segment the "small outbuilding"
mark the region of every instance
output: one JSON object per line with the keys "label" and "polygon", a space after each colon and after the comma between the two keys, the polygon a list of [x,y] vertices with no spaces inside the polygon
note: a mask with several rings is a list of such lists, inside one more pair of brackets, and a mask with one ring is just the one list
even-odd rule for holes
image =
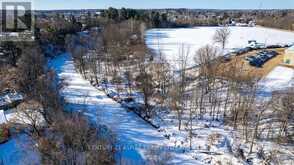
{"label": "small outbuilding", "polygon": [[293,66],[294,68],[294,45],[285,50],[284,63],[285,64],[291,66]]}

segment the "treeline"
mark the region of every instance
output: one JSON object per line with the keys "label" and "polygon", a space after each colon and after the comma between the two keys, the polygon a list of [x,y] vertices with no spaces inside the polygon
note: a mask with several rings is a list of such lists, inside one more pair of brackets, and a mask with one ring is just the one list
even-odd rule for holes
{"label": "treeline", "polygon": [[[48,46],[51,46],[62,51],[64,51],[64,47],[65,43],[64,39],[67,34],[74,34],[78,32],[82,31],[83,27],[81,22],[77,20],[73,15],[68,18],[61,14],[57,14],[47,19],[39,18],[37,16],[36,30],[35,34],[38,41],[42,47],[44,51],[48,50]],[[53,53],[57,54],[57,51]]]}
{"label": "treeline", "polygon": [[143,22],[150,28],[173,28],[180,27],[203,26],[216,26],[222,22],[222,20],[214,18],[207,18],[203,19],[198,18],[191,13],[183,12],[175,13],[172,9],[171,13],[170,10],[146,10],[128,9],[124,8],[118,9],[110,7],[110,8],[106,10],[102,10],[101,15],[104,18],[117,22],[125,21],[130,19]]}
{"label": "treeline", "polygon": [[158,27],[156,28],[163,27],[171,27],[172,25],[172,23],[168,21],[166,13],[162,13],[157,11],[139,10],[133,9],[128,9],[124,8],[118,9],[110,7],[110,8],[106,10],[102,10],[101,15],[102,17],[107,18],[111,20],[118,21],[125,21],[131,19],[133,20],[145,22],[149,27]]}
{"label": "treeline", "polygon": [[281,29],[290,30],[294,31],[294,12],[290,13],[285,13],[277,15],[269,15],[262,17],[258,17],[257,22],[257,24],[263,26],[268,27]]}
{"label": "treeline", "polygon": [[126,9],[127,8],[118,9],[110,7],[110,8],[106,10],[102,10],[101,15],[102,17],[117,21],[122,21],[130,19],[144,21],[148,26],[157,28],[162,27],[180,27],[203,26],[217,26],[221,24],[228,24],[232,23],[232,21],[244,23],[248,23],[251,21],[256,21],[258,25],[283,29],[293,30],[293,17],[294,13],[293,10],[228,10],[213,10],[173,9],[144,10]]}
{"label": "treeline", "polygon": [[[114,22],[120,22],[128,20],[134,20],[144,22],[149,27],[160,28],[186,27],[197,26],[215,26],[232,23],[232,21],[244,23],[255,22],[260,25],[271,27],[280,28],[289,30],[293,29],[293,10],[223,10],[179,9],[134,9],[124,8],[118,9],[111,7],[110,8],[101,10],[93,10],[69,11],[57,11],[45,12],[39,11],[38,14],[37,19],[41,20],[46,19],[45,23],[50,24],[54,27],[52,30],[57,28],[53,26],[63,18],[66,24],[72,22],[72,28],[55,34],[59,35],[60,33],[77,31],[73,29],[79,29],[83,24],[83,29],[104,25],[111,21]],[[58,28],[62,28],[65,26],[61,26]],[[98,11],[99,14],[95,13]]]}

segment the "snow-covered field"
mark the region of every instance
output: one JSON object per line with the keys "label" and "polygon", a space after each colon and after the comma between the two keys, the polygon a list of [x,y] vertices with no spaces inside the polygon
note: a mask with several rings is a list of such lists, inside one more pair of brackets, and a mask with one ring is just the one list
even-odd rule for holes
{"label": "snow-covered field", "polygon": [[[187,49],[189,49],[189,64],[192,65],[194,55],[197,50],[205,45],[214,43],[213,38],[216,30],[222,27],[196,27],[194,28],[186,28],[164,29],[152,29],[146,32],[146,42],[147,46],[157,52],[160,51],[166,58],[170,63],[174,64],[177,58],[177,53],[179,52],[179,48],[184,44]],[[260,43],[263,43],[267,45],[280,44],[287,44],[294,43],[294,33],[281,30],[259,27],[229,27],[231,33],[226,48],[227,50],[235,48],[242,48],[247,46],[249,40],[255,40]],[[213,45],[220,47],[217,43]]]}
{"label": "snow-covered field", "polygon": [[281,66],[277,66],[266,76],[259,82],[260,90],[259,89],[259,94],[265,96],[270,96],[273,91],[282,90],[284,90],[290,87],[293,87],[294,85],[294,69],[286,67]]}
{"label": "snow-covered field", "polygon": [[119,146],[128,147],[120,152],[124,160],[127,160],[128,164],[140,164],[146,159],[145,154],[150,148],[155,146],[160,147],[172,147],[171,153],[177,153],[172,156],[172,164],[197,164],[200,162],[193,160],[191,156],[182,153],[178,153],[179,149],[175,149],[173,144],[164,137],[162,133],[152,127],[147,123],[136,115],[135,113],[126,111],[122,106],[106,96],[104,92],[96,89],[76,71],[72,58],[68,54],[64,54],[57,57],[49,62],[49,67],[55,70],[59,79],[62,79],[66,84],[62,91],[62,94],[67,102],[68,109],[81,112],[93,122],[98,122],[104,124],[112,130],[117,136]]}

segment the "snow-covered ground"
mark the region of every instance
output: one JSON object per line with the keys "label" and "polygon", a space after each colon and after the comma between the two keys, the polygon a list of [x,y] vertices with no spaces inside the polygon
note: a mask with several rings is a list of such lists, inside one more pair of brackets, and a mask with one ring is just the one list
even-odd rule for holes
{"label": "snow-covered ground", "polygon": [[[170,63],[174,64],[177,59],[177,53],[179,52],[179,48],[184,44],[186,49],[189,49],[189,65],[193,65],[193,57],[196,51],[200,48],[208,44],[212,44],[214,35],[216,30],[222,27],[197,27],[193,28],[185,28],[163,29],[151,29],[146,32],[146,45],[157,53],[159,49],[166,58]],[[242,48],[247,46],[249,40],[255,40],[260,43],[263,43],[267,45],[282,44],[287,44],[294,43],[294,33],[281,30],[259,27],[229,27],[231,33],[226,47],[227,51],[234,48]],[[220,47],[217,43],[213,45]]]}
{"label": "snow-covered ground", "polygon": [[265,96],[270,96],[273,91],[282,90],[284,90],[290,87],[294,87],[294,69],[282,66],[277,66],[266,76],[259,82],[259,88],[260,86],[259,93],[260,95]]}
{"label": "snow-covered ground", "polygon": [[30,117],[33,117],[37,119],[36,124],[40,125],[40,126],[45,124],[45,121],[43,117],[40,112],[34,112],[29,110],[23,111],[25,110],[20,111],[22,110],[13,109],[9,109],[4,112],[5,117],[7,122],[10,122],[16,124],[28,125],[32,124],[32,121]]}
{"label": "snow-covered ground", "polygon": [[[36,165],[40,164],[40,157],[38,153],[34,147],[34,142],[32,138],[23,133],[21,133],[11,137],[8,141],[2,144],[0,144],[0,164],[3,163],[3,165],[25,165],[29,164],[32,165]],[[29,120],[27,116],[22,113],[17,113],[16,109],[11,109],[9,110],[5,110],[7,111],[0,110],[0,124],[5,124],[9,122],[19,124],[30,124],[32,120]],[[39,124],[40,123],[41,124],[42,117],[40,114],[36,114],[41,117],[39,118],[40,120]]]}
{"label": "snow-covered ground", "polygon": [[[202,119],[196,119],[193,124],[194,133],[193,138],[192,150],[189,150],[188,132],[186,126],[188,124],[186,119],[183,120],[183,129],[178,132],[177,125],[177,121],[175,113],[168,113],[163,115],[161,119],[160,130],[155,129],[132,112],[128,112],[117,103],[106,96],[104,92],[94,87],[77,72],[71,56],[67,54],[63,54],[50,61],[49,67],[55,69],[59,79],[64,80],[65,86],[61,93],[64,97],[67,103],[68,109],[81,112],[93,122],[98,122],[104,124],[117,134],[118,142],[119,146],[127,147],[127,149],[122,150],[121,154],[123,159],[134,164],[139,164],[146,159],[146,153],[150,147],[154,146],[167,147],[176,147],[176,149],[172,148],[171,153],[173,154],[172,159],[172,164],[216,164],[219,162],[230,164],[245,164],[245,162],[235,156],[237,148],[240,145],[248,152],[248,143],[245,144],[235,131],[231,127],[223,125],[223,122],[214,122],[209,117]],[[258,164],[262,161],[257,159],[253,153],[253,161]],[[279,69],[275,72],[285,72],[288,68]],[[283,85],[285,80],[278,81]],[[269,74],[268,78],[276,77]],[[115,91],[115,86],[110,88]],[[289,73],[282,76],[289,76]],[[187,114],[182,117],[187,118]],[[175,53],[178,50],[174,49]],[[254,152],[257,152],[255,147]],[[278,75],[276,73],[272,75]],[[229,150],[234,150],[233,152]]]}
{"label": "snow-covered ground", "polygon": [[7,120],[6,119],[5,114],[3,110],[0,110],[0,124],[2,124],[6,123]]}
{"label": "snow-covered ground", "polygon": [[55,70],[58,78],[64,81],[65,86],[62,90],[62,94],[66,101],[68,109],[81,112],[93,122],[98,122],[104,124],[112,130],[117,136],[119,145],[127,148],[120,153],[122,155],[123,159],[134,164],[139,164],[146,159],[145,154],[149,149],[151,147],[157,146],[162,147],[173,147],[169,151],[173,154],[172,159],[172,164],[199,164],[198,160],[194,160],[191,156],[177,152],[181,149],[175,149],[173,144],[163,136],[163,134],[159,132],[144,121],[132,112],[128,112],[119,104],[107,97],[105,93],[98,90],[94,87],[78,73],[77,73],[71,56],[67,54],[63,54],[49,62],[49,67]]}
{"label": "snow-covered ground", "polygon": [[20,134],[11,138],[9,141],[5,143],[0,145],[0,164],[3,163],[3,165],[25,165],[29,164],[32,165],[36,165],[40,164],[40,162],[38,152],[34,151],[33,146],[33,144],[31,138],[24,134]]}

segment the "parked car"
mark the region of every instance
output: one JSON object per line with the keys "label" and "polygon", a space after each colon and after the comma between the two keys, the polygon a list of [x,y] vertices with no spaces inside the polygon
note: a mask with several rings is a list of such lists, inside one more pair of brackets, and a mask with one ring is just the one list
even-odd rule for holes
{"label": "parked car", "polygon": [[262,51],[261,51],[255,54],[257,55],[253,58],[251,55],[251,57],[247,57],[246,60],[248,60],[250,65],[258,67],[261,67],[263,64],[277,55],[279,54],[275,51],[271,51],[266,50]]}
{"label": "parked car", "polygon": [[244,59],[250,62],[251,61],[256,59],[255,56],[248,56]]}
{"label": "parked car", "polygon": [[268,45],[267,48],[270,49],[278,48],[282,48],[282,46],[280,45]]}
{"label": "parked car", "polygon": [[253,49],[249,47],[245,47],[244,50],[246,52],[248,52],[252,50]]}
{"label": "parked car", "polygon": [[259,52],[258,55],[270,57],[268,58],[272,58],[275,57],[278,53],[275,51],[261,51],[263,52]]}
{"label": "parked car", "polygon": [[273,54],[275,56],[279,54],[275,51],[268,51],[269,54]]}
{"label": "parked car", "polygon": [[224,62],[227,62],[231,60],[231,54],[229,53],[227,54],[226,54],[223,56],[219,58]]}
{"label": "parked car", "polygon": [[258,67],[261,67],[263,63],[264,62],[260,62],[262,61],[255,59],[257,60],[254,60],[250,61],[250,65]]}
{"label": "parked car", "polygon": [[269,57],[265,54],[261,54],[256,58],[258,58],[263,62],[265,62],[269,60]]}
{"label": "parked car", "polygon": [[274,55],[272,54],[266,54],[266,56],[270,59],[274,57]]}
{"label": "parked car", "polygon": [[249,43],[248,47],[249,47],[254,50],[261,49],[265,49],[266,47],[266,45],[262,43],[252,42],[250,43]]}

